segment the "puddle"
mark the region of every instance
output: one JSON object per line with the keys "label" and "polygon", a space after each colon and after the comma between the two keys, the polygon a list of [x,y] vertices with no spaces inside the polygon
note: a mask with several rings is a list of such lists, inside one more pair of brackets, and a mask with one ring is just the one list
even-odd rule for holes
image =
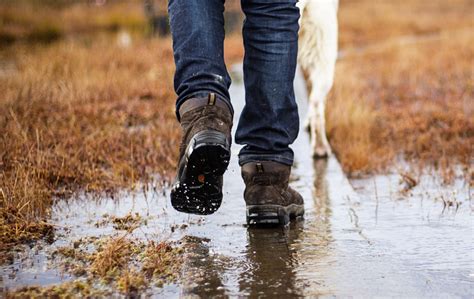
{"label": "puddle", "polygon": [[[74,200],[60,201],[53,208],[52,222],[58,227],[58,239],[50,246],[38,246],[17,255],[13,264],[0,268],[0,288],[4,291],[27,285],[50,285],[74,279],[70,274],[65,273],[48,257],[55,248],[68,245],[82,237],[111,235],[117,231],[110,225],[95,225],[104,220],[103,215],[125,216],[130,213],[139,213],[145,223],[131,234],[144,240],[181,240],[184,236],[192,249],[191,254],[187,254],[183,266],[183,278],[180,283],[149,289],[148,294],[162,297],[196,295],[205,297],[218,296],[242,296],[257,297],[264,294],[270,296],[391,296],[404,297],[431,296],[442,297],[446,296],[471,297],[474,277],[472,206],[468,187],[459,183],[448,190],[438,190],[431,178],[425,178],[411,191],[411,195],[400,200],[398,176],[382,176],[369,179],[348,181],[335,158],[314,162],[310,157],[308,136],[302,131],[293,148],[297,154],[293,185],[305,198],[306,215],[304,220],[293,224],[289,228],[267,229],[248,228],[245,224],[245,205],[242,197],[244,187],[237,162],[238,145],[234,145],[231,164],[224,180],[224,201],[219,211],[213,215],[205,217],[182,214],[173,210],[170,204],[168,191],[138,193],[117,199],[105,198],[96,201],[80,197]],[[237,77],[231,89],[237,118],[242,107],[244,95],[242,83]],[[300,75],[296,81],[298,99],[306,99],[304,84]],[[306,102],[300,101],[301,116],[306,109]]]}

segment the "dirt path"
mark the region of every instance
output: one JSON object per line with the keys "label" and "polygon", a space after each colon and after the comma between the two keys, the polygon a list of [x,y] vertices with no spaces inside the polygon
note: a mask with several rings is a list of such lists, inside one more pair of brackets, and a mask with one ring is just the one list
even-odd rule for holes
{"label": "dirt path", "polygon": [[[428,178],[412,190],[412,195],[399,200],[397,176],[386,176],[348,182],[336,159],[332,157],[329,161],[312,162],[307,134],[303,130],[293,147],[296,154],[293,185],[304,195],[306,208],[305,220],[284,229],[254,229],[245,227],[245,211],[242,193],[244,188],[237,162],[238,146],[234,144],[231,165],[225,177],[225,196],[221,209],[215,214],[205,218],[177,213],[171,207],[168,199],[169,193],[140,193],[115,200],[106,198],[97,201],[81,198],[69,202],[63,201],[56,203],[53,212],[53,223],[59,227],[59,237],[51,246],[37,247],[18,255],[13,265],[0,268],[0,287],[4,290],[32,284],[48,285],[74,279],[73,275],[62,272],[53,260],[47,258],[54,248],[67,245],[82,237],[111,235],[115,229],[109,225],[97,226],[104,214],[122,216],[131,213],[139,213],[144,222],[132,235],[149,240],[179,240],[185,237],[193,250],[185,255],[182,282],[161,287],[153,287],[147,293],[158,296],[175,297],[194,294],[209,297],[215,295],[241,296],[276,295],[299,295],[310,296],[323,295],[354,296],[439,297],[448,296],[467,297],[472,296],[474,266],[472,257],[473,231],[472,212],[467,187],[460,185],[452,188],[458,192],[454,195],[448,190],[431,190],[432,181]],[[236,121],[243,105],[244,95],[240,69],[236,67],[231,91],[236,112]],[[295,83],[302,116],[306,110],[304,83],[299,75]],[[445,193],[444,199],[438,198]]]}

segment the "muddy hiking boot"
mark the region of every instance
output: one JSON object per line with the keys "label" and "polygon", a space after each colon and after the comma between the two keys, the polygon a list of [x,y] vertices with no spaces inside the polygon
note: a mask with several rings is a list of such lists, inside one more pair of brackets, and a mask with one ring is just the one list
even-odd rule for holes
{"label": "muddy hiking boot", "polygon": [[304,204],[302,196],[288,185],[290,175],[291,167],[286,165],[275,162],[264,161],[262,162],[255,162],[247,163],[242,166],[242,174],[246,187],[244,193],[244,197],[247,207],[247,223],[250,225],[287,225],[291,219],[304,216]]}
{"label": "muddy hiking boot", "polygon": [[230,158],[232,115],[226,103],[218,99],[215,93],[210,93],[208,97],[188,99],[182,104],[179,111],[181,127],[183,131],[176,179],[171,191],[171,202],[173,207],[180,212],[203,215],[212,214],[221,206],[222,196],[223,175],[228,166]]}

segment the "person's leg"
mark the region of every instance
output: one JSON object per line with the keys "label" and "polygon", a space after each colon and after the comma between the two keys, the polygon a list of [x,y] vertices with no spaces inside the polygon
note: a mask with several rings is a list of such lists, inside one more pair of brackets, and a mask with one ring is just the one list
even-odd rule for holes
{"label": "person's leg", "polygon": [[178,96],[176,103],[176,110],[179,119],[179,108],[188,98],[206,96],[210,92],[216,93],[220,99],[224,100],[232,111],[228,89],[232,81],[226,69],[223,56],[224,28],[224,0],[169,0],[168,8],[176,69],[174,83],[175,90]]}
{"label": "person's leg", "polygon": [[197,214],[212,214],[220,207],[223,195],[222,191],[223,175],[227,168],[230,158],[232,111],[228,91],[231,81],[226,69],[223,56],[224,26],[224,20],[223,16],[224,0],[169,0],[169,12],[174,54],[176,66],[175,81],[175,89],[178,96],[176,107],[177,116],[180,122],[183,134],[181,143],[176,178],[170,194],[172,206],[178,211]]}
{"label": "person's leg", "polygon": [[293,88],[298,48],[299,10],[296,6],[296,0],[241,0],[242,8],[246,17],[243,29],[243,34],[245,50],[244,67],[244,80],[246,92],[246,104],[241,116],[236,135],[236,142],[245,145],[238,156],[240,165],[256,161],[273,161],[292,166],[293,160],[293,153],[289,146],[296,139],[299,128],[299,118]]}
{"label": "person's leg", "polygon": [[264,225],[273,224],[285,225],[292,219],[304,215],[304,201],[301,195],[289,186],[289,180],[293,158],[293,153],[289,146],[296,139],[299,128],[299,120],[293,87],[293,82],[295,74],[298,45],[298,22],[300,14],[295,0],[241,0],[242,7],[246,16],[243,31],[245,49],[244,68],[244,80],[246,92],[246,104],[241,116],[236,136],[236,142],[245,145],[238,156],[245,185],[244,198],[246,203],[248,224]]}

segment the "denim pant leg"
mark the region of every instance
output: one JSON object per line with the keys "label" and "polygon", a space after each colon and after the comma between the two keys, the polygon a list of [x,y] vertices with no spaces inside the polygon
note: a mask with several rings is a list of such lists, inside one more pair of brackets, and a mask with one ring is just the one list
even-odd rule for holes
{"label": "denim pant leg", "polygon": [[239,165],[254,161],[273,161],[293,165],[293,152],[289,147],[297,137],[299,128],[299,120],[293,85],[296,67],[298,44],[298,22],[300,14],[295,0],[241,0],[242,8],[246,17],[243,29],[243,34],[245,50],[244,67],[244,80],[246,91],[246,103],[240,119],[236,135],[236,143],[245,145],[239,155]]}
{"label": "denim pant leg", "polygon": [[206,95],[210,92],[214,92],[229,105],[230,110],[232,111],[228,89],[231,83],[230,77],[226,69],[223,52],[224,32],[224,0],[169,0],[168,7],[176,68],[174,83],[175,90],[178,96],[176,104],[176,111],[178,111],[181,104],[189,97]]}

